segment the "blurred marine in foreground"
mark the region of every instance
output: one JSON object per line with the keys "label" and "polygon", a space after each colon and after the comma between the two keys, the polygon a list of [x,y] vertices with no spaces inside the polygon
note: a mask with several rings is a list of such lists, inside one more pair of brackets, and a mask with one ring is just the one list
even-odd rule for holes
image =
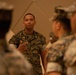
{"label": "blurred marine in foreground", "polygon": [[[71,67],[70,63],[72,60],[69,61],[69,63],[66,62],[68,62],[68,58],[69,59],[73,59],[73,56],[72,58],[70,57],[74,54],[71,54],[74,53],[76,53],[71,51],[70,53],[71,53],[70,55],[66,56],[68,54],[66,54],[68,50],[67,50],[69,46],[75,38],[75,35],[73,34],[71,29],[73,28],[71,25],[69,16],[67,12],[68,11],[66,11],[60,8],[64,8],[60,6],[59,6],[55,8],[55,14],[52,18],[53,26],[52,24],[52,29],[55,36],[58,37],[58,40],[52,44],[48,51],[46,58],[47,67],[46,68],[46,74],[49,75],[76,75],[76,74],[72,73],[75,72],[75,68],[76,62],[75,65]],[[67,73],[68,71],[69,69],[69,74]],[[76,61],[76,58],[74,58],[75,59]],[[73,23],[75,23],[74,21]]]}
{"label": "blurred marine in foreground", "polygon": [[[76,38],[74,40],[70,45],[66,52],[64,57],[65,65],[67,69],[66,73],[67,71],[67,75],[76,75]],[[75,37],[76,37],[76,1],[74,4],[68,7],[59,7],[58,10],[61,10],[66,12],[68,16],[68,17],[71,21],[72,32],[74,33]]]}
{"label": "blurred marine in foreground", "polygon": [[6,34],[9,30],[11,24],[12,18],[13,6],[12,5],[8,5],[8,4],[4,2],[0,2],[0,75],[33,75],[33,72],[31,64],[23,57],[23,55],[12,46],[8,46],[8,45],[5,39]]}
{"label": "blurred marine in foreground", "polygon": [[75,39],[74,40],[70,45],[67,51],[66,51],[64,59],[66,68],[67,68],[67,75],[76,75],[76,1],[74,4],[66,8],[64,7],[65,8],[60,8],[60,10],[64,10],[68,15],[68,19],[69,17],[71,21],[71,24],[72,30],[75,36]]}

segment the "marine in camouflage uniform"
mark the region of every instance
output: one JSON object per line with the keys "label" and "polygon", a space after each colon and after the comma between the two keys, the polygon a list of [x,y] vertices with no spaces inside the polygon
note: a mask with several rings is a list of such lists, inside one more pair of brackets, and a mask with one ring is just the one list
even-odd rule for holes
{"label": "marine in camouflage uniform", "polygon": [[13,6],[12,5],[8,5],[8,4],[4,2],[0,2],[0,75],[34,75],[33,72],[34,74],[32,67],[32,66],[24,57],[14,46],[9,46],[6,41],[6,37],[5,39],[6,35],[6,34],[9,30],[11,24],[12,18]]}
{"label": "marine in camouflage uniform", "polygon": [[[66,75],[66,69],[64,64],[64,59],[63,60],[65,52],[66,51],[70,43],[75,39],[75,36],[71,34],[71,35],[68,36],[66,35],[65,37],[63,37],[53,44],[52,45],[50,48],[47,56],[47,62],[49,63],[47,64],[47,72],[53,72],[53,71],[61,73],[61,75]],[[67,37],[66,36],[67,36]]]}
{"label": "marine in camouflage uniform", "polygon": [[66,69],[67,75],[76,75],[76,2],[73,2],[75,3],[70,6],[66,8],[67,7],[63,8],[65,9],[61,8],[68,13],[68,16],[71,20],[71,24],[72,30],[75,35],[75,39],[73,41],[69,46],[66,52],[64,57],[65,65],[67,69],[67,71]]}
{"label": "marine in camouflage uniform", "polygon": [[34,72],[32,66],[24,57],[14,46],[8,46],[5,40],[4,39],[0,39],[0,75],[34,75]]}
{"label": "marine in camouflage uniform", "polygon": [[64,61],[65,61],[65,65],[67,68],[66,72],[67,70],[67,75],[76,75],[76,37],[74,40],[70,45],[67,50],[65,54]]}
{"label": "marine in camouflage uniform", "polygon": [[20,42],[21,39],[24,43],[25,42],[28,41],[27,48],[27,50],[23,51],[24,56],[28,59],[33,66],[33,67],[36,72],[36,74],[34,75],[42,75],[42,71],[40,63],[40,57],[43,45],[45,45],[46,44],[45,37],[37,32],[35,30],[31,35],[27,35],[25,32],[25,30],[20,31],[18,34],[17,34],[12,37],[9,42],[11,44],[17,45],[16,46],[17,48]]}
{"label": "marine in camouflage uniform", "polygon": [[61,10],[55,9],[56,10],[55,14],[56,13],[54,17],[53,18],[53,28],[52,26],[54,34],[55,35],[59,38],[58,41],[57,41],[51,45],[51,46],[46,57],[47,63],[47,67],[46,71],[47,75],[53,75],[51,74],[56,75],[66,75],[66,70],[64,58],[66,52],[68,47],[70,44],[75,38],[74,34],[72,33],[71,32],[70,18],[69,20],[67,14],[65,11]]}
{"label": "marine in camouflage uniform", "polygon": [[[40,57],[41,55],[42,62],[42,64],[44,60],[43,60],[45,56],[44,57],[45,51],[44,49],[43,51],[43,47],[46,43],[46,39],[43,35],[39,33],[34,30],[34,27],[36,23],[35,16],[33,14],[29,13],[28,13],[24,15],[23,20],[24,30],[22,30],[16,34],[11,38],[9,42],[10,44],[14,44],[16,47],[17,49],[18,47],[18,51],[19,50],[24,54],[25,58],[27,58],[32,65],[35,72],[35,75],[42,75],[42,70],[40,62]],[[29,42],[26,44],[24,43]]]}

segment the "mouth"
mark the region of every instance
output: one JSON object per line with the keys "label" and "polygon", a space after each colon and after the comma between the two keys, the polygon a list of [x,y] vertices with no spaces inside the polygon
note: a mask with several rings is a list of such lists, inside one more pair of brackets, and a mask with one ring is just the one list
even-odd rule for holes
{"label": "mouth", "polygon": [[28,25],[26,26],[31,27],[33,25]]}

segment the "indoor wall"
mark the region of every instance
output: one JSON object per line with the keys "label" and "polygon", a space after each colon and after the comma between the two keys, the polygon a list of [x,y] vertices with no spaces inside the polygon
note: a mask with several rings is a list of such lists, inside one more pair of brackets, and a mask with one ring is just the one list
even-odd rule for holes
{"label": "indoor wall", "polygon": [[59,5],[64,6],[68,6],[72,4],[75,0],[68,0],[70,1],[66,0],[0,0],[1,1],[9,2],[10,4],[14,5],[13,18],[11,27],[11,31],[15,34],[19,31],[23,29],[24,28],[23,25],[23,16],[28,12],[30,12],[35,15],[36,19],[36,24],[34,30],[38,31],[39,32],[45,36],[48,41],[49,39],[49,33],[50,33],[52,29],[51,30],[52,22],[48,20],[52,17],[54,10],[54,8]]}

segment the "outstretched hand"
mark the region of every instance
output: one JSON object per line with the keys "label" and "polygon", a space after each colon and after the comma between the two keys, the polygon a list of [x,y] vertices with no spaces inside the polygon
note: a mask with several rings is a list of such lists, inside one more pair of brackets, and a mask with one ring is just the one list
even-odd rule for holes
{"label": "outstretched hand", "polygon": [[21,39],[20,42],[20,43],[18,47],[18,50],[22,52],[27,50],[27,48],[26,44],[28,44],[28,42],[24,42],[24,44]]}

